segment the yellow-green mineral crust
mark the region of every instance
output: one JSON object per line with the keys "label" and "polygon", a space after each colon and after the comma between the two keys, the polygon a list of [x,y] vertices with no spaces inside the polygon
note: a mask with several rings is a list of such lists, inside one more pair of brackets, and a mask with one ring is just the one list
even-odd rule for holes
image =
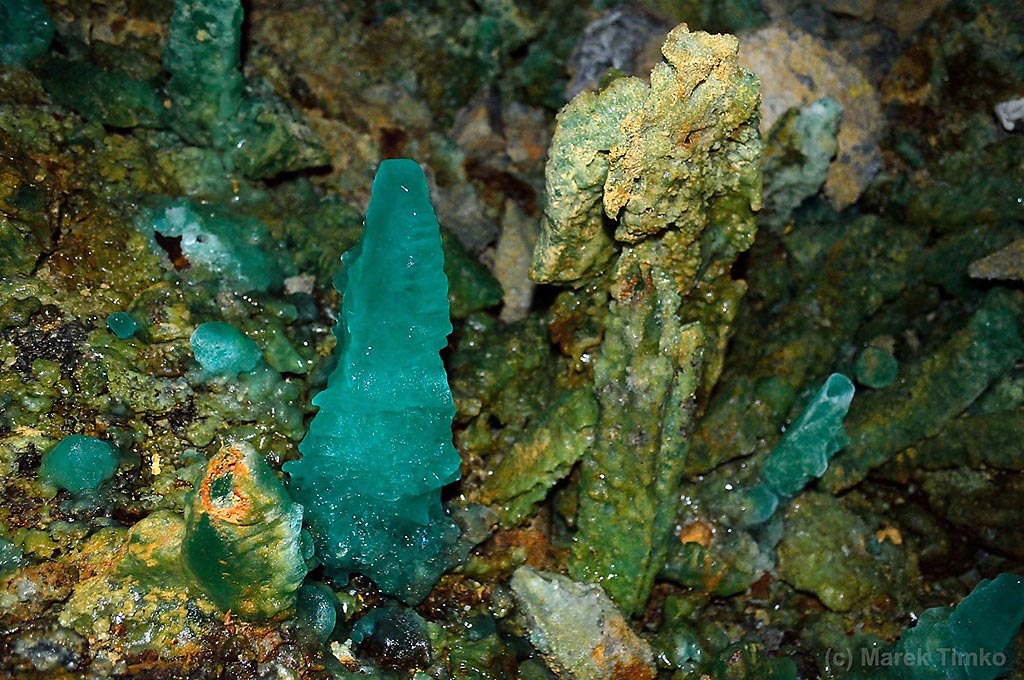
{"label": "yellow-green mineral crust", "polygon": [[667,62],[654,67],[649,85],[636,78],[619,78],[598,94],[583,93],[560,112],[546,172],[548,199],[532,272],[537,281],[567,283],[577,288],[598,281],[608,302],[596,305],[596,315],[608,314],[593,371],[598,410],[593,444],[583,458],[579,490],[578,530],[569,565],[573,578],[601,583],[612,599],[628,613],[644,606],[664,558],[677,504],[677,491],[698,394],[717,379],[727,332],[744,283],[730,279],[729,268],[737,255],[751,245],[755,230],[753,211],[760,207],[761,189],[757,79],[737,66],[735,37],[691,32],[682,24],[671,31],[662,50]]}
{"label": "yellow-green mineral crust", "polygon": [[196,585],[181,560],[181,546],[185,531],[184,523],[180,517],[168,511],[157,511],[128,529],[109,528],[95,534],[82,549],[83,554],[95,554],[85,562],[82,579],[60,611],[58,619],[61,625],[70,628],[104,646],[111,645],[134,654],[150,650],[169,656],[193,654],[202,647],[199,641],[208,628],[209,621],[217,617],[217,610]]}

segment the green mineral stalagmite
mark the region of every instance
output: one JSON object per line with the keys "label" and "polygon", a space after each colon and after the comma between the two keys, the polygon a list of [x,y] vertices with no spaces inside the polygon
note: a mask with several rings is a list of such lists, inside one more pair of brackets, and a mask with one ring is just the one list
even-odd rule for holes
{"label": "green mineral stalagmite", "polygon": [[653,69],[649,86],[636,77],[616,80],[600,93],[582,93],[560,112],[546,169],[547,201],[531,274],[540,282],[569,284],[578,290],[563,292],[561,308],[580,306],[564,302],[589,287],[604,297],[592,322],[603,325],[592,385],[598,408],[592,443],[582,457],[577,535],[568,568],[575,579],[600,583],[617,605],[630,614],[642,609],[665,558],[679,498],[678,490],[698,402],[718,379],[728,331],[745,283],[731,279],[730,268],[737,255],[751,246],[755,229],[753,213],[761,205],[758,79],[738,67],[736,38],[692,32],[682,24],[671,31],[662,49],[666,61]]}
{"label": "green mineral stalagmite", "polygon": [[301,548],[302,507],[292,502],[284,487],[264,460],[251,445],[240,442],[222,448],[208,463],[206,473],[186,510],[186,525],[182,548],[183,561],[213,601],[224,611],[231,611],[245,618],[268,621],[295,608],[297,594],[307,571]]}
{"label": "green mineral stalagmite", "polygon": [[861,650],[860,662],[847,677],[869,680],[944,680],[948,679],[993,680],[1000,677],[1008,677],[1015,665],[1019,668],[1019,660],[1014,659],[1014,640],[1024,620],[1024,577],[1014,573],[1003,573],[991,580],[983,580],[955,607],[933,607],[920,613],[916,625],[904,631],[897,644]]}
{"label": "green mineral stalagmite", "polygon": [[449,564],[449,555],[459,531],[441,507],[440,487],[459,478],[460,459],[452,444],[451,425],[455,410],[440,354],[451,328],[439,228],[421,168],[410,159],[384,160],[374,181],[363,234],[357,246],[344,256],[335,283],[343,298],[336,330],[338,363],[326,388],[312,400],[320,408],[299,448],[304,458],[285,464],[295,498],[304,505],[318,554],[329,574],[344,581],[354,571],[371,577],[381,589],[411,603],[421,601]]}
{"label": "green mineral stalagmite", "polygon": [[171,20],[170,30],[163,56],[164,65],[171,76],[167,88],[176,122],[175,128],[185,138],[192,142],[211,143],[221,149],[228,144],[242,103],[243,80],[241,70],[241,30],[244,10],[239,0],[177,0]]}

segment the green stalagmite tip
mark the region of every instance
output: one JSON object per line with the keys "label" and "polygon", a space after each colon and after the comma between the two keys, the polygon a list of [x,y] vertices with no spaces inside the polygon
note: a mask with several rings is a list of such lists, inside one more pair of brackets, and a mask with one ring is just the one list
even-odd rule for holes
{"label": "green stalagmite tip", "polygon": [[451,425],[455,410],[440,352],[452,330],[439,228],[421,168],[409,159],[383,161],[375,178],[361,241],[344,257],[334,284],[342,294],[341,312],[336,327],[338,364],[326,388],[312,400],[320,408],[299,448],[304,458],[285,464],[295,498],[305,506],[318,554],[331,575],[342,580],[355,571],[371,577],[381,589],[411,603],[422,599],[449,565],[451,548],[459,531],[440,505],[440,487],[459,478],[460,459],[452,444]]}
{"label": "green stalagmite tip", "polygon": [[989,680],[1006,675],[1013,662],[1013,641],[1024,620],[1024,577],[1013,573],[1004,573],[991,580],[984,580],[954,608],[940,607],[925,610],[914,627],[905,631],[895,646],[895,652],[902,658],[915,657],[924,661],[918,666],[901,668],[889,676],[915,680],[929,680],[943,678],[970,678],[974,680]]}
{"label": "green stalagmite tip", "polygon": [[116,449],[109,444],[96,438],[83,435],[75,434],[63,439],[42,457],[39,474],[43,481],[76,494],[96,489],[104,481],[113,476],[118,466],[118,457]]}

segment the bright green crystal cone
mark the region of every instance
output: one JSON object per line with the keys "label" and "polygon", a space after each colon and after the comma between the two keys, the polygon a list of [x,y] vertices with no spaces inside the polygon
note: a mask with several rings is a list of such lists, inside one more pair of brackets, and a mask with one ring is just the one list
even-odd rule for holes
{"label": "bright green crystal cone", "polygon": [[439,228],[422,171],[412,160],[384,160],[374,182],[363,233],[358,244],[345,257],[334,283],[343,296],[336,332],[338,364],[326,388],[312,400],[320,408],[299,448],[304,458],[286,465],[294,497],[306,508],[307,520],[320,557],[329,573],[342,580],[355,571],[371,577],[382,590],[413,603],[424,597],[449,564],[450,549],[459,532],[440,504],[440,488],[458,478],[460,459],[452,444],[451,425],[455,410],[440,354],[451,328]]}

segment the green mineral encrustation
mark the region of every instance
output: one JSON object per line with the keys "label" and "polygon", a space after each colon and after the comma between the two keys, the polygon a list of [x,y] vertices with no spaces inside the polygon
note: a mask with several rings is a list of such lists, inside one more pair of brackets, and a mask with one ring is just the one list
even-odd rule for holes
{"label": "green mineral encrustation", "polygon": [[826,378],[842,344],[854,334],[859,326],[886,302],[901,293],[914,278],[914,256],[921,251],[920,237],[905,229],[895,231],[883,221],[872,216],[861,218],[846,227],[843,239],[806,265],[814,274],[813,284],[802,285],[792,298],[781,303],[768,328],[750,323],[738,328],[730,354],[739,358],[731,363],[722,385],[708,406],[692,441],[685,469],[689,476],[705,473],[722,462],[772,446],[779,424],[788,414],[803,386]]}
{"label": "green mineral encrustation", "polygon": [[302,507],[292,502],[286,490],[259,453],[250,444],[239,442],[222,448],[209,462],[206,472],[186,509],[182,554],[185,563],[214,602],[224,611],[231,611],[246,619],[267,620],[284,615],[294,610],[297,594],[308,569],[301,553]]}
{"label": "green mineral encrustation", "polygon": [[764,209],[758,217],[758,222],[778,231],[789,222],[793,211],[807,198],[816,194],[826,181],[830,164],[838,149],[837,133],[843,110],[842,105],[830,96],[801,108],[792,108],[774,123],[767,136],[762,166],[765,182],[763,195]]}
{"label": "green mineral encrustation", "polygon": [[51,247],[57,234],[47,215],[47,195],[52,189],[52,177],[4,130],[0,129],[0,145],[6,152],[0,155],[0,278],[31,274],[42,253]]}
{"label": "green mineral encrustation", "polygon": [[883,598],[888,590],[900,591],[906,588],[911,576],[904,549],[888,541],[880,542],[865,520],[845,506],[841,500],[827,494],[809,491],[802,494],[792,503],[785,516],[785,532],[778,547],[778,576],[796,588],[814,593],[826,607],[834,611],[851,611]]}
{"label": "green mineral encrustation", "polygon": [[207,322],[197,327],[190,337],[191,344],[195,358],[206,374],[213,376],[222,375],[233,376],[250,372],[258,366],[262,359],[262,354],[255,342],[240,331],[229,324],[222,322]]}
{"label": "green mineral encrustation", "polygon": [[858,353],[854,368],[857,382],[871,388],[877,389],[890,386],[897,379],[899,372],[899,364],[893,355],[892,351],[880,346],[868,346]]}
{"label": "green mineral encrustation", "polygon": [[177,242],[183,262],[173,261],[173,266],[188,269],[189,275],[214,279],[222,289],[236,292],[281,290],[286,271],[265,226],[256,219],[244,216],[226,207],[199,203],[186,199],[163,200],[157,207],[141,211],[136,222],[143,234],[153,235],[152,249],[156,252],[161,252],[157,236]]}
{"label": "green mineral encrustation", "polygon": [[242,105],[243,81],[241,70],[241,52],[243,9],[239,0],[176,0],[163,57],[165,69],[171,74],[167,87],[175,129],[185,140],[204,146],[211,145],[220,149],[226,148],[230,143],[238,124],[237,117]]}
{"label": "green mineral encrustation", "polygon": [[166,125],[167,112],[157,89],[148,83],[135,79],[123,72],[107,70],[87,62],[50,58],[43,63],[39,70],[43,84],[57,102],[74,110],[89,120],[94,120],[113,127],[128,128],[139,126],[158,128]]}
{"label": "green mineral encrustation", "polygon": [[460,531],[441,506],[440,487],[458,478],[460,459],[452,444],[451,425],[455,410],[440,353],[452,331],[439,229],[422,170],[410,159],[382,161],[375,180],[360,244],[344,256],[335,283],[343,299],[336,329],[338,363],[325,388],[312,401],[320,409],[299,447],[303,458],[283,466],[291,476],[291,491],[302,505],[320,557],[329,574],[343,582],[355,571],[371,577],[381,589],[410,603],[422,600],[450,564],[450,553]]}
{"label": "green mineral encrustation", "polygon": [[[562,296],[595,295],[594,316],[602,319],[604,337],[594,363],[594,388],[599,408],[593,444],[582,460],[578,530],[569,570],[576,579],[600,582],[613,600],[629,614],[642,608],[665,558],[696,401],[717,379],[728,331],[743,284],[732,280],[728,269],[736,256],[750,246],[755,230],[753,211],[760,207],[760,190],[757,79],[738,67],[736,38],[691,32],[682,24],[671,31],[662,50],[667,61],[653,68],[650,87],[636,78],[617,79],[599,94],[582,93],[560,112],[546,171],[547,202],[532,274],[538,281],[602,286],[601,292],[572,292]],[[555,310],[574,307],[562,301]],[[605,224],[613,219],[614,234]]]}
{"label": "green mineral encrustation", "polygon": [[852,409],[847,424],[851,442],[844,452],[837,456],[822,481],[832,492],[846,489],[862,480],[872,468],[879,466],[896,453],[914,444],[919,440],[937,434],[947,422],[964,411],[997,379],[1011,369],[1024,355],[1024,342],[1021,338],[1018,319],[1024,306],[1024,294],[996,288],[986,295],[982,304],[964,326],[933,351],[907,367],[904,380],[887,388],[866,393],[863,400]]}
{"label": "green mineral encrustation", "polygon": [[578,388],[560,395],[544,414],[528,428],[496,466],[492,475],[485,478],[482,498],[484,502],[499,505],[499,512],[505,525],[513,525],[522,521],[532,513],[535,505],[545,498],[552,485],[569,474],[572,467],[584,454],[593,441],[593,433],[597,420],[597,403],[590,388]]}
{"label": "green mineral encrustation", "polygon": [[244,81],[241,68],[243,8],[240,0],[176,0],[163,57],[164,66],[170,75],[166,88],[170,125],[185,141],[201,146],[210,146],[222,152],[227,166],[250,178],[265,178],[327,164],[328,159],[314,133],[263,80]]}
{"label": "green mineral encrustation", "polygon": [[[1024,19],[1019,0],[895,2],[721,0],[376,2],[0,0],[0,543],[0,677],[449,678],[453,680],[588,678],[871,678],[1021,675],[1021,580],[1003,575],[1024,565],[1024,240],[1021,231],[1024,137],[1008,117],[1024,89]],[[343,253],[357,246],[375,167],[394,155],[415,155],[426,172],[439,222],[452,330],[448,338],[435,228],[381,235],[373,215],[431,211],[421,184],[374,195],[365,241],[345,258],[342,301],[330,284]],[[869,154],[850,148],[858,178],[875,177],[860,199],[837,212],[825,171],[845,166],[843,132],[857,132],[856,100],[883,101],[886,132],[868,115]],[[766,21],[766,30],[739,38],[741,53],[761,40],[760,108],[753,78],[735,68],[730,37],[703,35]],[[411,239],[431,264],[412,302],[399,297]],[[848,375],[859,390],[844,418],[847,383],[830,399],[814,399],[832,373]],[[425,308],[439,311],[418,348],[397,340]],[[68,434],[94,435],[95,455],[64,457]],[[566,75],[601,86],[566,105]],[[755,112],[773,118],[759,158]],[[305,530],[281,467],[295,472]],[[873,667],[837,669],[839,649]],[[958,664],[905,666],[926,653]],[[807,96],[773,108],[797,89]]]}
{"label": "green mineral encrustation", "polygon": [[878,676],[904,680],[938,680],[942,678],[970,678],[974,680],[993,680],[1006,674],[1013,663],[1014,640],[1024,620],[1024,577],[1013,573],[1004,573],[991,580],[983,580],[955,607],[937,607],[922,611],[915,626],[905,631],[893,648],[884,651],[888,654],[899,654],[906,658],[924,659],[923,663],[910,665],[900,664],[898,668],[874,669]]}
{"label": "green mineral encrustation", "polygon": [[501,303],[503,290],[489,270],[470,254],[448,230],[442,229],[441,234],[445,257],[445,272],[449,282],[449,300],[451,308],[451,316],[458,319],[465,318],[474,312],[493,307]]}
{"label": "green mineral encrustation", "polygon": [[61,625],[86,635],[117,626],[121,628],[119,643],[129,653],[140,654],[147,651],[170,655],[187,655],[202,647],[197,641],[210,632],[210,621],[223,617],[205,595],[183,563],[181,549],[186,526],[181,517],[168,511],[156,511],[128,529],[110,527],[101,530],[89,538],[82,548],[83,558],[89,557],[83,572],[85,576],[74,588],[72,594],[60,609],[58,619]]}
{"label": "green mineral encrustation", "polygon": [[55,32],[53,22],[44,4],[38,0],[0,0],[0,64],[24,64],[43,55],[48,51]]}
{"label": "green mineral encrustation", "polygon": [[4,576],[20,567],[25,563],[24,552],[5,538],[0,537],[0,576]]}
{"label": "green mineral encrustation", "polygon": [[985,466],[1003,470],[1014,471],[1024,469],[1024,439],[1019,435],[1024,429],[1024,411],[1016,410],[996,413],[965,414],[948,422],[939,433],[899,453],[885,467],[886,471],[899,477],[905,477],[911,468],[940,469],[966,464],[974,468]]}
{"label": "green mineral encrustation", "polygon": [[546,172],[546,199],[542,227],[535,250],[531,274],[537,281],[572,283],[599,273],[614,253],[614,245],[605,230],[602,204],[604,187],[609,171],[608,152],[622,137],[621,125],[627,114],[641,102],[646,93],[642,83],[635,79],[624,78],[615,81],[599,95],[583,92],[559,112],[551,144]]}
{"label": "green mineral encrustation", "polygon": [[110,444],[97,438],[78,434],[74,434],[64,438],[42,456],[39,473],[42,481],[77,495],[96,489],[103,482],[112,477],[118,468],[119,458],[117,450]]}

